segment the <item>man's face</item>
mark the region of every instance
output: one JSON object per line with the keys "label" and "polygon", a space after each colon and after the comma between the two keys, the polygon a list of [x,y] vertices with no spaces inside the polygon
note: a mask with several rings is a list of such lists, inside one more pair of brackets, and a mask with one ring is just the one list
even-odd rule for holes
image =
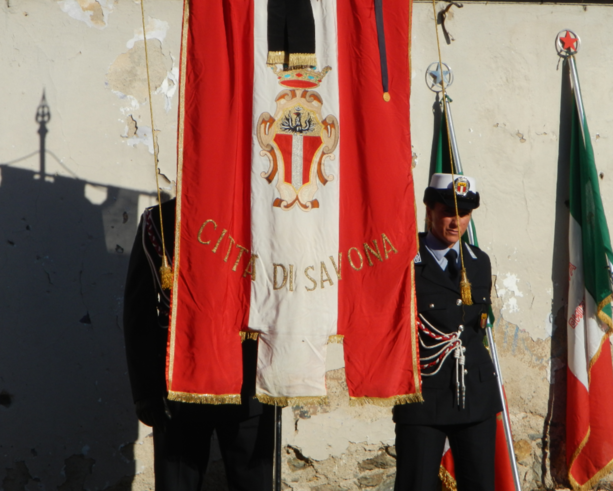
{"label": "man's face", "polygon": [[434,208],[427,207],[427,217],[430,224],[430,232],[441,241],[449,247],[453,246],[465,232],[470,221],[472,211],[459,209],[459,225],[456,218],[455,208],[447,206],[440,202],[436,202]]}

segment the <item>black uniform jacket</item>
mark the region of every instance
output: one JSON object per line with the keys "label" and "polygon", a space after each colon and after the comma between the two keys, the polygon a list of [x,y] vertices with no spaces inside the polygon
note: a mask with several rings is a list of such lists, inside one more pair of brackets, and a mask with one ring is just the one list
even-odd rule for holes
{"label": "black uniform jacket", "polygon": [[[424,402],[396,406],[393,413],[395,423],[432,425],[461,424],[482,421],[502,410],[493,363],[484,343],[485,329],[481,328],[481,316],[489,310],[491,285],[491,265],[488,255],[476,247],[463,244],[464,263],[472,289],[473,305],[467,306],[462,303],[459,284],[454,284],[424,244],[425,234],[420,234],[420,251],[415,260],[415,286],[419,313],[441,332],[446,333],[457,332],[460,325],[465,326],[460,338],[466,350],[465,380],[466,390],[465,409],[458,405],[456,399],[456,366],[453,351],[449,355],[437,375],[427,376],[423,374],[432,372],[435,367],[422,370],[422,391]],[[427,350],[420,344],[420,358],[435,354],[439,349]],[[421,338],[428,346],[436,342],[420,333]]]}
{"label": "black uniform jacket", "polygon": [[[128,369],[134,402],[167,395],[165,372],[170,300],[170,291],[162,291],[158,273],[162,260],[159,208],[155,206],[145,210],[140,222],[131,254],[124,294],[124,332]],[[243,385],[241,396],[244,416],[250,417],[261,413],[263,407],[255,398],[255,375],[257,359],[257,341],[244,341],[243,346]],[[175,199],[162,204],[166,253],[171,265],[174,249]],[[203,405],[212,409],[215,406]]]}

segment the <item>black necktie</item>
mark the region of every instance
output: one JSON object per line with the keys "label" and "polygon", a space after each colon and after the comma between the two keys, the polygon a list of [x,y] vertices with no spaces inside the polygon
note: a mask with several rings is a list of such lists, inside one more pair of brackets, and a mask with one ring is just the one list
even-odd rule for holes
{"label": "black necktie", "polygon": [[457,279],[458,275],[457,260],[457,253],[454,249],[450,249],[445,256],[448,262],[446,271],[450,279],[455,283]]}

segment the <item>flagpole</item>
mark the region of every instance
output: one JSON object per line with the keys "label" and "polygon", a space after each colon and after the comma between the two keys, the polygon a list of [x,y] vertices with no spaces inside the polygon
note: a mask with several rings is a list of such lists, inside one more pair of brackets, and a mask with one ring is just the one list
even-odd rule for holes
{"label": "flagpole", "polygon": [[582,133],[584,144],[585,142],[585,137],[583,124],[585,120],[584,115],[584,109],[582,97],[580,87],[579,79],[574,55],[572,55],[567,58],[569,63],[570,71],[570,75],[572,82],[577,108],[581,123],[580,127]]}
{"label": "flagpole", "polygon": [[273,491],[281,491],[281,460],[282,462],[281,453],[282,443],[281,439],[282,435],[282,407],[275,404],[274,409],[275,426],[274,443],[274,448],[273,485]]}
{"label": "flagpole", "polygon": [[578,112],[581,123],[581,129],[584,142],[585,144],[585,136],[583,128],[583,124],[585,120],[585,115],[578,74],[574,55],[578,52],[581,46],[581,40],[579,36],[570,29],[564,29],[557,34],[555,41],[555,45],[558,55],[568,61],[570,70],[570,76]]}
{"label": "flagpole", "polygon": [[[492,330],[493,326],[489,325],[486,329],[488,343],[490,347],[490,352],[496,373],[496,380],[502,404],[502,419],[513,476],[513,482],[516,491],[521,491],[521,487],[513,443],[513,438],[511,434],[511,423],[505,399],[500,364]],[[442,88],[443,81],[447,88],[453,81],[453,73],[447,64],[434,62],[426,69],[426,82],[431,91],[439,92],[438,87]],[[462,163],[455,134],[451,112],[451,99],[443,92],[443,104],[445,104],[445,119],[455,170],[457,174],[463,174]],[[467,229],[469,242],[474,245],[477,240],[473,223],[471,219]]]}
{"label": "flagpole", "polygon": [[[510,419],[504,394],[502,375],[496,347],[492,332],[493,326],[488,326],[486,330],[488,342],[497,377],[496,377],[498,389],[502,405],[503,425],[506,439],[509,458],[513,474],[514,486],[517,491],[521,491],[521,487],[519,473],[515,456],[511,431]],[[451,148],[456,169],[456,173],[463,174],[463,172],[454,129],[449,98],[445,96],[444,105],[445,103],[445,114]],[[468,229],[469,239],[472,244],[475,236],[473,224],[471,219]]]}
{"label": "flagpole", "polygon": [[[456,140],[450,103],[452,101],[446,94],[444,102],[445,106],[445,114],[450,142],[453,156],[457,174],[463,174],[463,170]],[[467,228],[467,231],[470,243],[474,245],[476,236],[472,219],[471,219]]]}

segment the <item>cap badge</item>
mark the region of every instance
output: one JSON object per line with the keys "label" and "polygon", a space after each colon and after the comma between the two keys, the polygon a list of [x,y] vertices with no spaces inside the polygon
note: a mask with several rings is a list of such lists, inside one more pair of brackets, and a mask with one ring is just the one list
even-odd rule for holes
{"label": "cap badge", "polygon": [[468,179],[462,176],[456,178],[454,182],[455,184],[456,194],[463,197],[467,194],[470,189],[470,185]]}

